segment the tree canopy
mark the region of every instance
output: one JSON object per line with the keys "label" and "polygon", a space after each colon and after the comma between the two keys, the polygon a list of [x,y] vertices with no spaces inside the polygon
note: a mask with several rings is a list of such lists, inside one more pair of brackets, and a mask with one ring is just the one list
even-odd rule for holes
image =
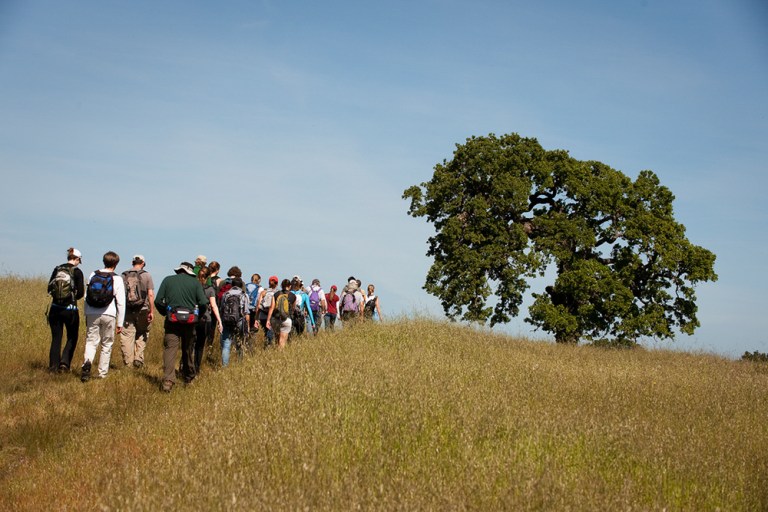
{"label": "tree canopy", "polygon": [[601,162],[575,160],[564,150],[544,150],[536,139],[511,134],[498,137],[492,134],[485,137],[472,137],[457,145],[452,159],[436,165],[431,180],[405,189],[403,199],[410,199],[409,216],[424,217],[435,226],[436,234],[428,239],[428,255],[435,259],[427,274],[424,289],[439,298],[448,318],[494,324],[505,323],[518,314],[531,277],[554,275],[554,281],[540,293],[534,293],[527,322],[553,335],[558,342],[599,341],[634,344],[640,337],[674,338],[676,330],[691,335],[698,326],[695,284],[715,280],[715,254],[688,241],[684,228],[673,216],[673,195],[650,170],[641,171],[635,180]]}

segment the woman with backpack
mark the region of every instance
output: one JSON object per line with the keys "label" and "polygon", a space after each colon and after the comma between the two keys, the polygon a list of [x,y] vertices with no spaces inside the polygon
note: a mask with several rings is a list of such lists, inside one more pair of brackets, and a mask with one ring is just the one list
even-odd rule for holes
{"label": "woman with backpack", "polygon": [[[77,343],[79,333],[80,319],[77,301],[83,298],[85,291],[84,275],[78,266],[82,261],[80,251],[74,248],[69,248],[67,254],[67,262],[54,268],[48,286],[48,292],[53,299],[48,314],[48,321],[51,330],[52,338],[49,356],[49,371],[68,372]],[[61,344],[65,327],[67,335],[67,341],[63,351],[61,351]]]}
{"label": "woman with backpack", "polygon": [[213,285],[207,283],[210,276],[210,270],[207,266],[199,269],[197,277],[203,287],[205,295],[208,300],[208,307],[200,318],[196,327],[196,337],[194,345],[194,360],[195,374],[199,374],[204,350],[206,345],[212,346],[215,333],[214,328],[220,333],[224,331],[216,301],[216,293]]}
{"label": "woman with backpack", "polygon": [[381,320],[382,318],[380,310],[379,299],[375,294],[375,287],[373,284],[369,284],[367,288],[368,295],[365,300],[364,311],[364,319],[374,319],[374,316]]}
{"label": "woman with backpack", "polygon": [[266,326],[267,329],[274,329],[279,333],[278,338],[278,348],[285,348],[292,328],[291,311],[296,307],[297,296],[291,292],[292,285],[290,280],[284,278],[281,284],[282,289],[274,295],[272,302],[268,311]]}

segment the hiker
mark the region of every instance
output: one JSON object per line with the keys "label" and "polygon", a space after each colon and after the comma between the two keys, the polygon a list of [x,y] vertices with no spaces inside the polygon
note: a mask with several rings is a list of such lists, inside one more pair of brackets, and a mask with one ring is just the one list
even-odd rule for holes
{"label": "hiker", "polygon": [[[71,363],[77,343],[79,334],[80,318],[77,303],[85,294],[84,276],[78,265],[83,261],[80,251],[74,248],[69,248],[67,252],[67,262],[54,268],[48,286],[48,292],[52,298],[52,302],[48,312],[48,322],[50,326],[52,339],[49,354],[49,371],[62,373],[69,372]],[[65,328],[66,328],[67,340],[62,353],[61,344]]]}
{"label": "hiker", "polygon": [[193,359],[194,363],[195,375],[199,375],[203,356],[206,344],[212,347],[216,328],[220,334],[223,329],[218,308],[216,302],[216,295],[214,287],[209,284],[210,270],[207,266],[200,269],[197,277],[203,288],[207,301],[208,306],[199,318],[196,327]]}
{"label": "hiker", "polygon": [[301,335],[305,332],[306,326],[306,319],[309,318],[314,333],[315,325],[315,321],[310,308],[309,295],[304,291],[303,282],[299,275],[295,275],[291,282],[291,292],[297,296],[296,308],[291,310],[292,322],[292,332],[297,335]]}
{"label": "hiker", "polygon": [[382,318],[380,309],[379,298],[375,294],[375,287],[373,284],[369,284],[367,288],[368,293],[365,301],[363,310],[365,319],[372,319],[377,318],[382,321]]}
{"label": "hiker", "polygon": [[231,344],[234,338],[238,360],[243,358],[243,344],[249,332],[248,328],[249,322],[249,302],[248,297],[244,290],[244,285],[241,277],[232,277],[231,282],[231,287],[222,295],[220,312],[223,328],[221,336],[222,358],[222,366],[228,366],[230,357]]}
{"label": "hiker", "polygon": [[268,281],[269,288],[266,289],[262,288],[257,299],[259,323],[265,334],[265,349],[273,343],[274,337],[274,332],[271,328],[267,327],[269,316],[268,316],[271,305],[272,306],[275,293],[277,293],[278,280],[278,276],[271,276]]}
{"label": "hiker", "polygon": [[315,322],[313,331],[316,335],[322,323],[323,318],[327,309],[326,295],[320,284],[320,280],[315,278],[307,291],[309,300],[310,310]]}
{"label": "hiker", "polygon": [[335,324],[338,314],[338,303],[340,298],[336,292],[337,290],[337,285],[332,285],[330,289],[330,293],[326,295],[327,310],[324,316],[324,321],[325,329],[334,330]]}
{"label": "hiker", "polygon": [[354,276],[350,276],[347,284],[342,292],[339,303],[341,319],[344,323],[349,322],[349,325],[358,320],[362,313],[362,309],[364,304],[364,297],[359,289],[360,283]]}
{"label": "hiker", "polygon": [[235,278],[242,278],[242,272],[238,266],[232,266],[227,272],[227,277],[224,279],[219,281],[217,288],[217,302],[220,308],[221,304],[221,299],[224,293],[229,290],[232,286],[232,280]]}
{"label": "hiker", "polygon": [[210,273],[206,283],[213,286],[215,291],[217,292],[222,278],[218,275],[220,270],[220,264],[216,261],[212,261],[208,266]]}
{"label": "hiker", "polygon": [[198,275],[201,268],[205,268],[207,260],[206,256],[202,255],[198,255],[198,256],[195,260],[195,264],[193,268],[195,275]]}
{"label": "hiker", "polygon": [[132,366],[137,369],[141,368],[144,364],[144,352],[148,338],[149,329],[154,316],[154,285],[150,273],[145,270],[146,263],[143,255],[138,254],[133,256],[131,269],[124,271],[122,275],[126,296],[126,309],[122,332],[120,333],[123,361],[125,366]]}
{"label": "hiker", "polygon": [[120,260],[119,255],[112,251],[108,251],[103,257],[104,268],[93,272],[89,277],[85,295],[86,337],[84,356],[84,362],[81,369],[81,382],[87,382],[90,378],[92,365],[96,355],[97,348],[101,346],[98,369],[98,378],[105,378],[108,373],[113,342],[116,333],[121,333],[125,315],[125,303],[126,297],[123,279],[114,272]]}
{"label": "hiker", "polygon": [[182,373],[185,383],[190,384],[196,376],[194,364],[194,349],[195,329],[200,311],[204,312],[207,307],[208,301],[201,285],[194,273],[193,266],[187,262],[183,262],[174,270],[175,274],[164,278],[155,297],[155,308],[157,312],[165,317],[164,325],[163,356],[164,375],[161,390],[170,393],[176,382],[175,370],[178,350],[180,345],[182,353],[181,364]]}
{"label": "hiker", "polygon": [[262,288],[260,284],[261,277],[258,273],[254,273],[251,278],[251,282],[246,284],[246,288],[245,290],[248,296],[249,302],[249,310],[250,318],[249,328],[253,333],[259,329],[258,315],[257,311],[258,307],[258,298]]}
{"label": "hiker", "polygon": [[291,292],[292,282],[287,279],[283,279],[281,286],[281,290],[275,294],[268,312],[266,326],[267,329],[275,329],[278,333],[278,348],[283,349],[286,345],[292,328],[291,311],[295,308],[298,297]]}

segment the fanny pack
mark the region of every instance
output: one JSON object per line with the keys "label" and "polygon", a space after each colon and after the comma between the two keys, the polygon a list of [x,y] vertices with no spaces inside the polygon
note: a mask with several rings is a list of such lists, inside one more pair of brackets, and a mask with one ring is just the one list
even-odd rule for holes
{"label": "fanny pack", "polygon": [[197,307],[193,308],[183,307],[179,306],[171,307],[169,305],[167,317],[170,322],[175,323],[191,324],[197,322],[199,314],[199,311]]}

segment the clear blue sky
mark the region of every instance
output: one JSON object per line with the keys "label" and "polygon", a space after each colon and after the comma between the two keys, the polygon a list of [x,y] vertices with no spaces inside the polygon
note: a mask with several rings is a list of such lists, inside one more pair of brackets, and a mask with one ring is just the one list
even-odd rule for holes
{"label": "clear blue sky", "polygon": [[[546,149],[568,149],[575,158],[599,160],[633,177],[649,168],[676,194],[676,217],[687,226],[690,240],[717,253],[718,282],[698,287],[701,328],[691,337],[679,336],[673,347],[738,356],[746,350],[768,351],[766,196],[768,177],[768,5],[764,0],[630,1],[327,1],[82,1],[0,0],[0,170],[4,182],[0,213],[0,273],[47,275],[72,244],[84,253],[84,271],[96,269],[105,250],[117,250],[126,268],[132,253],[144,253],[157,280],[197,254],[264,275],[319,277],[326,287],[352,274],[377,285],[385,313],[417,311],[441,315],[439,304],[421,289],[430,262],[425,255],[431,225],[409,217],[401,194],[406,187],[430,179],[434,164],[451,157],[454,145],[473,135],[516,133],[537,138]],[[511,333],[531,334],[521,318],[505,328]]]}

